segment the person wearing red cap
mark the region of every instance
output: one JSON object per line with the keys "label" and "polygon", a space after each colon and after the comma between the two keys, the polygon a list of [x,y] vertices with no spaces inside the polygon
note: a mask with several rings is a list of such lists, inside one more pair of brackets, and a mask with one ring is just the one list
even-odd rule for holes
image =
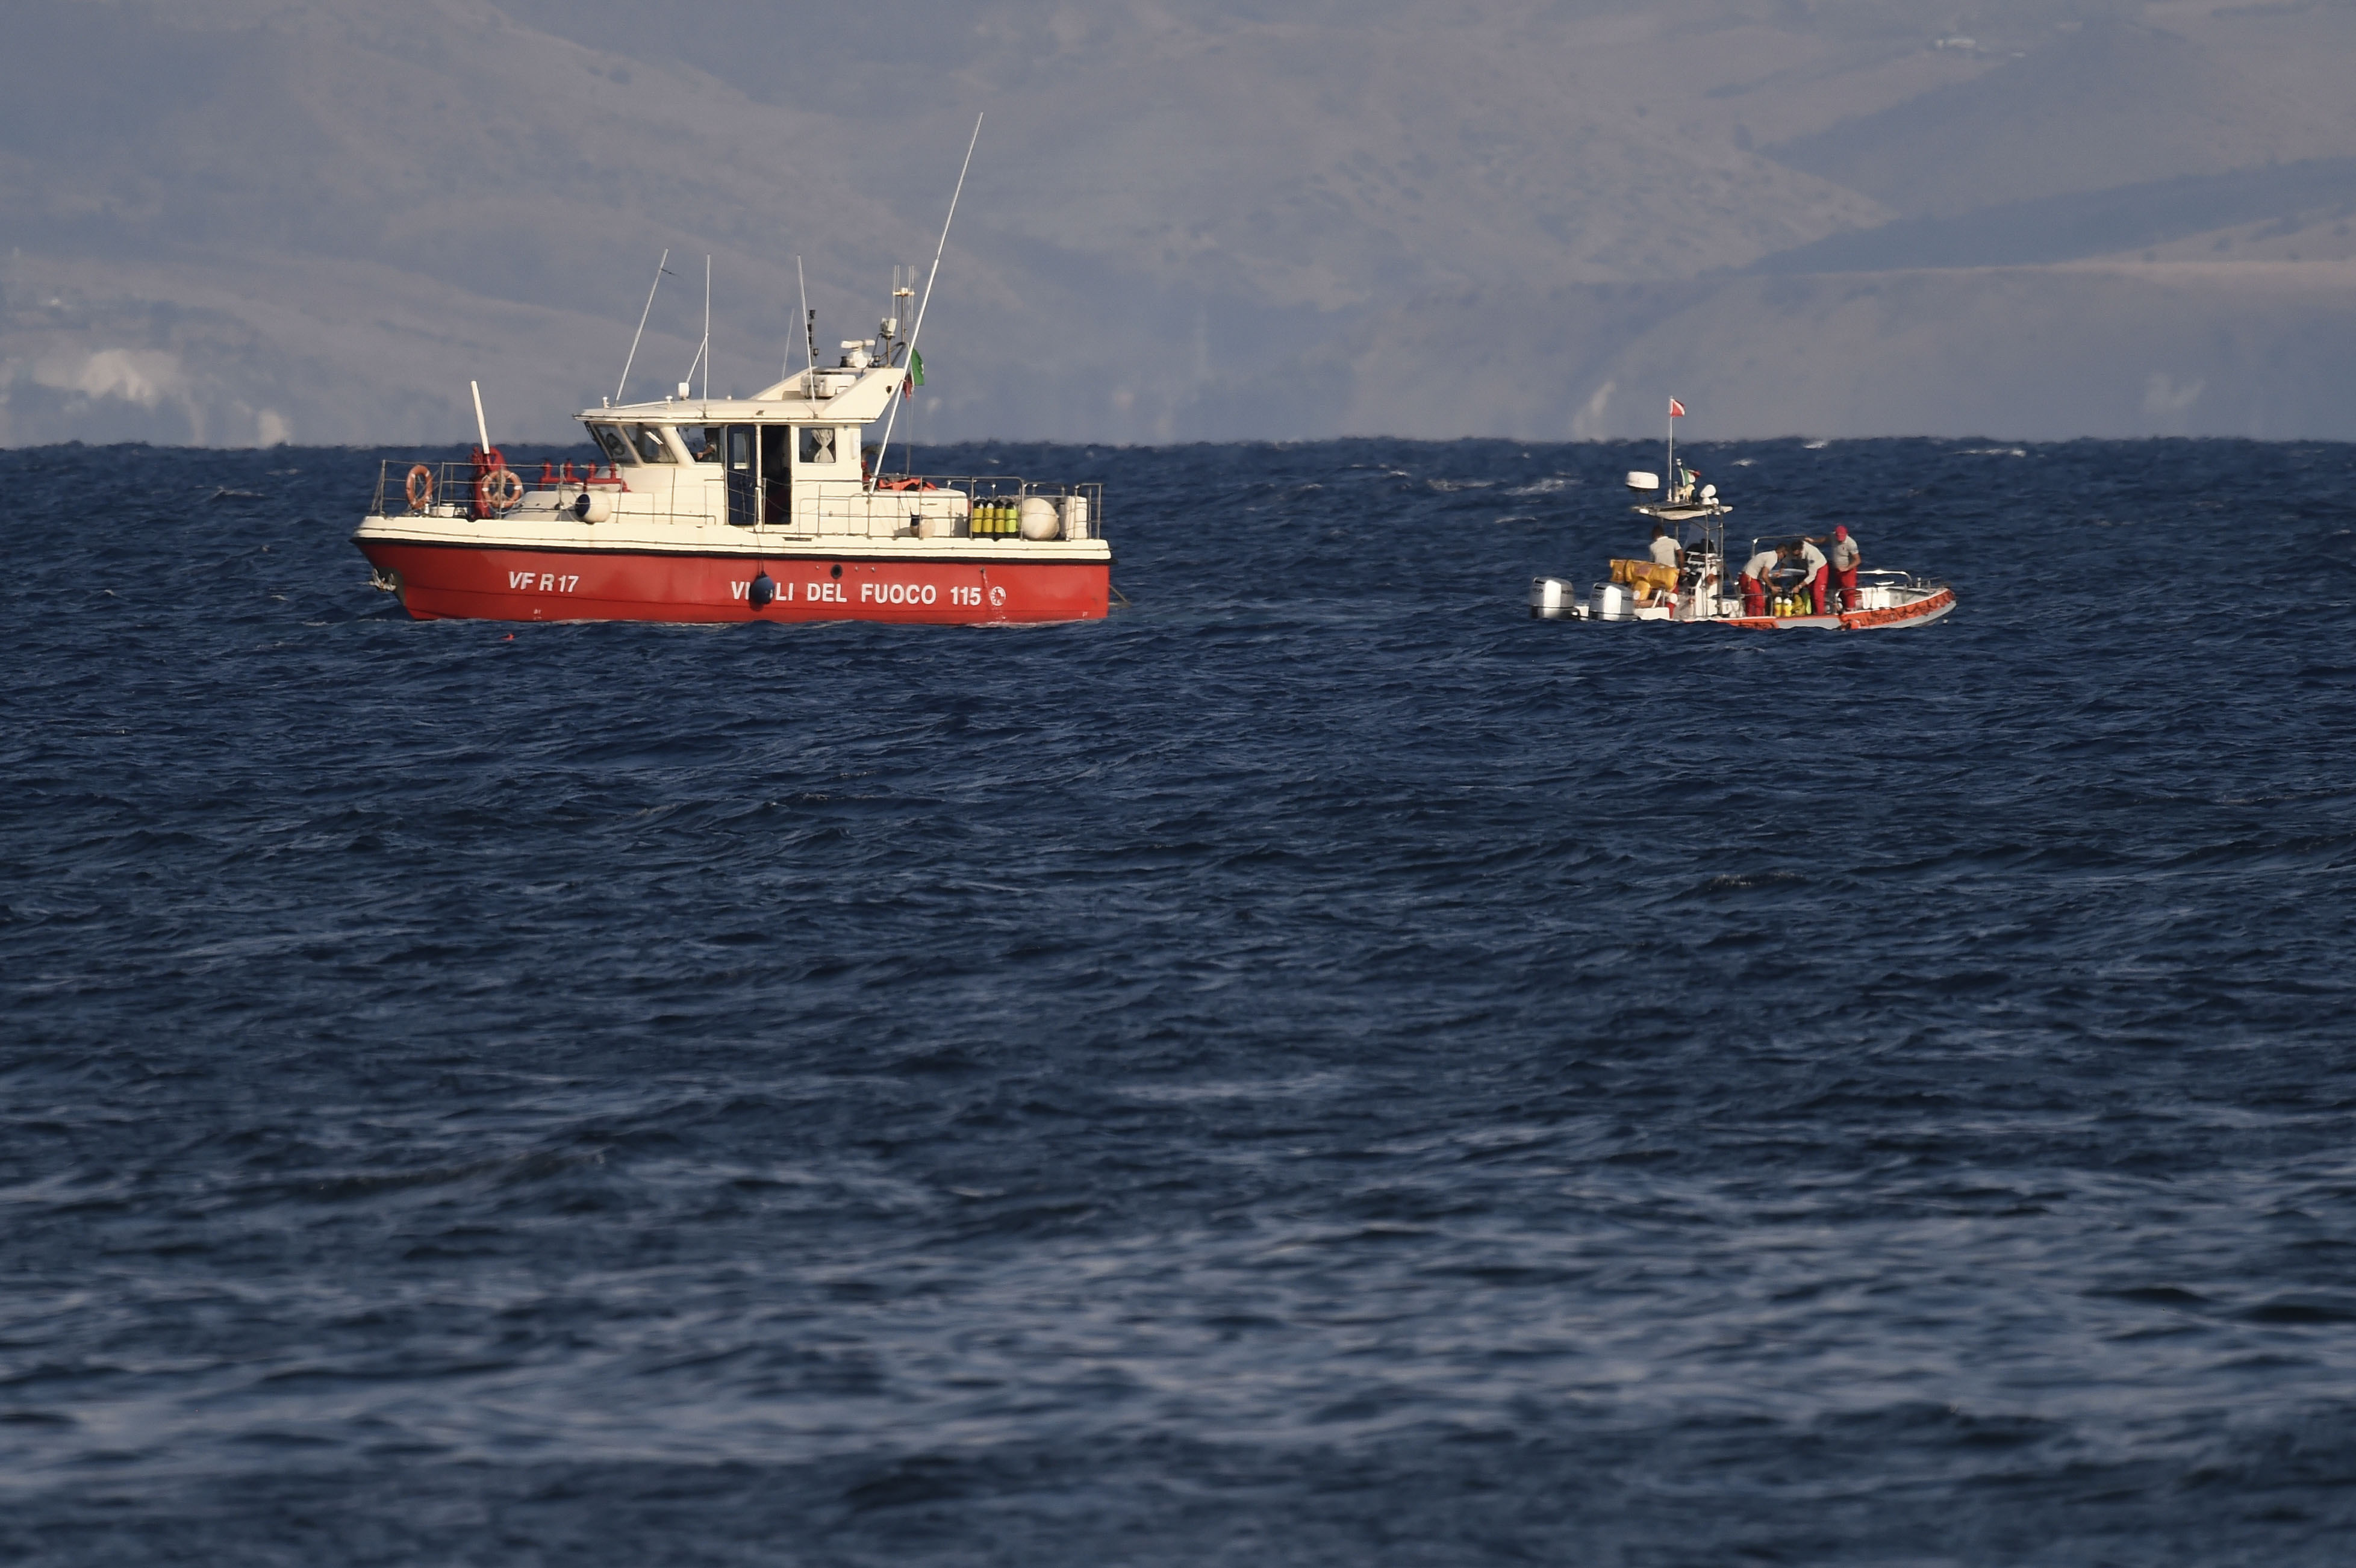
{"label": "person wearing red cap", "polygon": [[1859,546],[1845,526],[1839,526],[1832,532],[1828,565],[1830,581],[1840,589],[1839,609],[1846,611],[1855,608],[1857,598],[1857,572],[1861,558]]}

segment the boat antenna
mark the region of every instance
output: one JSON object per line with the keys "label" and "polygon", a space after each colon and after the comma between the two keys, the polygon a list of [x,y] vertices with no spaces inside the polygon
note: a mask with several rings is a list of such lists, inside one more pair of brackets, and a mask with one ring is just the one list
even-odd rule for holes
{"label": "boat antenna", "polygon": [[[814,317],[807,304],[807,287],[802,257],[796,255],[798,284],[800,293],[801,314],[806,348],[806,370],[809,373],[803,395],[807,399],[815,397],[814,359]],[[790,343],[787,354],[785,374],[790,374]]]}
{"label": "boat antenna", "polygon": [[617,404],[623,400],[623,393],[643,332],[661,276],[666,275],[668,251],[666,247],[659,262],[658,270],[631,347],[615,398]]}
{"label": "boat antenna", "polygon": [[1665,466],[1666,499],[1673,504],[1677,495],[1678,476],[1674,453],[1676,421],[1682,406],[1672,394],[1669,402],[1669,412],[1667,420],[1667,459]]}
{"label": "boat antenna", "polygon": [[709,401],[709,351],[710,347],[711,267],[712,259],[708,254],[706,269],[703,336],[695,358],[691,360],[688,377],[679,384],[682,400],[690,396],[699,366],[702,368],[704,382],[704,401]]}
{"label": "boat antenna", "polygon": [[[916,372],[916,348],[945,248],[946,241],[982,123],[982,114],[978,112],[976,123],[955,188],[923,295],[919,301],[916,315],[908,336],[909,361],[904,375],[913,377]],[[884,471],[898,409],[904,398],[894,397],[879,451],[874,473],[869,475],[868,487],[872,492],[878,475]]]}
{"label": "boat antenna", "polygon": [[490,450],[478,381],[470,381],[478,432],[479,451],[487,453]]}

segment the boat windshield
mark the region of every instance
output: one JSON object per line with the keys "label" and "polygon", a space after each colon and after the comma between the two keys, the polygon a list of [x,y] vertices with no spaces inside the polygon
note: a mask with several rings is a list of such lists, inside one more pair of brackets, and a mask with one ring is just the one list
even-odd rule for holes
{"label": "boat windshield", "polygon": [[608,462],[613,464],[636,463],[636,454],[617,427],[605,424],[591,424],[589,428],[591,434],[604,453]]}
{"label": "boat windshield", "polygon": [[629,425],[623,429],[635,447],[640,461],[647,464],[673,464],[676,459],[669,445],[663,438],[661,427],[648,425]]}

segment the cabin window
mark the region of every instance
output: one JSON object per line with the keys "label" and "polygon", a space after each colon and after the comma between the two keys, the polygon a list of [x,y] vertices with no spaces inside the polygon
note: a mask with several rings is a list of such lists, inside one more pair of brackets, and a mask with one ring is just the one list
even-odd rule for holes
{"label": "cabin window", "polygon": [[674,464],[676,458],[669,443],[665,441],[661,427],[648,425],[631,425],[624,427],[641,461],[647,464]]}
{"label": "cabin window", "polygon": [[799,461],[804,464],[833,464],[836,461],[836,431],[830,427],[805,427],[800,430],[799,447]]}
{"label": "cabin window", "polygon": [[589,427],[592,435],[603,452],[607,462],[613,464],[636,463],[635,453],[618,428],[611,425],[594,424]]}
{"label": "cabin window", "polygon": [[691,457],[695,462],[717,464],[720,460],[721,426],[707,427],[680,427],[679,432]]}

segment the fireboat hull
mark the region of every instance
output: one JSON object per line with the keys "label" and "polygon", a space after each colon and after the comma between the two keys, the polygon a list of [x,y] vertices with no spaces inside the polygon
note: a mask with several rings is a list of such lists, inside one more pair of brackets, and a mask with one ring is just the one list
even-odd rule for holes
{"label": "fireboat hull", "polygon": [[1109,562],[1102,560],[1055,561],[976,558],[926,560],[841,552],[729,552],[646,549],[513,548],[365,538],[355,542],[412,618],[528,622],[632,621],[689,623],[864,621],[926,624],[1023,624],[1103,619],[1108,612]]}

